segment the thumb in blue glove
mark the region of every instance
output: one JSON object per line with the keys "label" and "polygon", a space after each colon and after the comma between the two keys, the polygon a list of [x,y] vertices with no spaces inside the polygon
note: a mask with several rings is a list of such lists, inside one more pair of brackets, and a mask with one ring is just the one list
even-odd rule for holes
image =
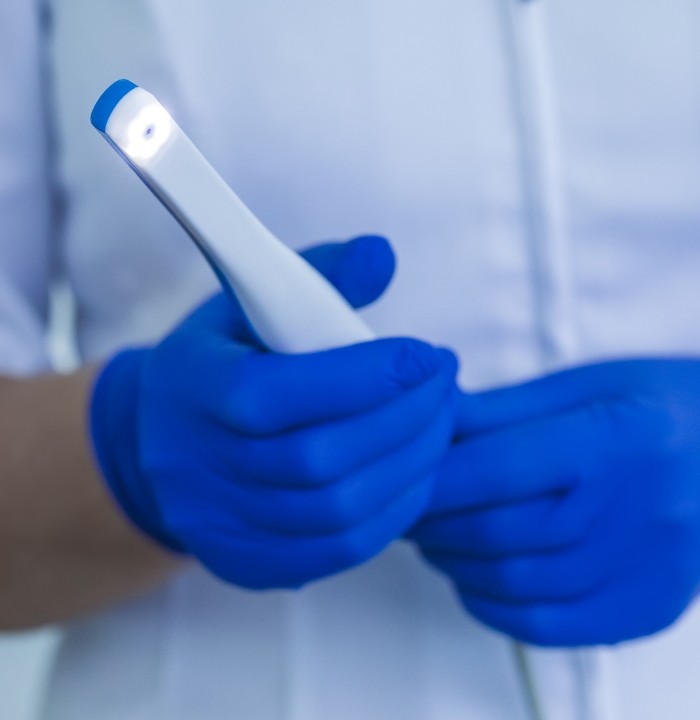
{"label": "thumb in blue glove", "polygon": [[[450,443],[453,427],[455,359],[452,354],[412,339],[388,339],[314,354],[289,356],[266,353],[255,346],[242,313],[229,298],[220,294],[199,308],[156,347],[122,352],[107,364],[97,381],[92,400],[91,430],[97,457],[105,478],[120,506],[139,528],[171,549],[191,554],[222,579],[249,588],[296,587],[366,561],[407,530],[423,512],[432,494],[434,469]],[[393,274],[393,253],[382,238],[366,237],[344,244],[324,245],[305,254],[356,306],[372,302],[383,290]]]}
{"label": "thumb in blue glove", "polygon": [[459,440],[442,463],[430,511],[411,533],[428,560],[454,580],[466,608],[485,623],[519,639],[542,645],[571,646],[613,643],[654,633],[672,623],[694,600],[700,581],[700,361],[655,359],[612,362],[574,369],[519,386],[461,397]]}

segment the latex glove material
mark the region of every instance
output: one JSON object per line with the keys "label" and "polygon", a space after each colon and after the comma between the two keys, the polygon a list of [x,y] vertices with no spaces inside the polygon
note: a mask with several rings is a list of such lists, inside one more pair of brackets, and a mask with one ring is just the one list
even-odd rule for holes
{"label": "latex glove material", "polygon": [[[449,446],[453,431],[456,362],[452,354],[413,339],[387,339],[309,355],[275,355],[255,348],[240,310],[228,297],[220,294],[199,308],[157,347],[121,352],[103,369],[94,391],[91,416],[93,441],[104,475],[116,499],[136,525],[168,547],[191,554],[222,579],[249,588],[296,587],[366,561],[399,536],[423,513],[432,494],[434,469]],[[382,292],[393,272],[393,256],[385,240],[366,238],[313,249],[307,255],[355,305],[369,302]]]}
{"label": "latex glove material", "polygon": [[482,394],[464,395],[460,402],[460,442],[456,443],[442,465],[430,512],[412,533],[428,560],[453,580],[468,611],[490,626],[521,640],[541,645],[570,646],[609,644],[654,633],[671,624],[692,601],[700,580],[700,361],[662,359],[614,362],[570,370],[531,383]]}

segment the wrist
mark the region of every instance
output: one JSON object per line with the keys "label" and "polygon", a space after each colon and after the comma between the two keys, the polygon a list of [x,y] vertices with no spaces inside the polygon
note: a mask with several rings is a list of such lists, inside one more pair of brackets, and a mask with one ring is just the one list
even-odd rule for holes
{"label": "wrist", "polygon": [[89,409],[89,431],[93,454],[104,481],[122,511],[139,530],[170,550],[181,552],[181,547],[167,532],[160,521],[160,514],[147,479],[143,475],[140,463],[139,432],[139,403],[142,372],[150,350],[145,348],[123,350],[106,363],[98,373],[93,385]]}

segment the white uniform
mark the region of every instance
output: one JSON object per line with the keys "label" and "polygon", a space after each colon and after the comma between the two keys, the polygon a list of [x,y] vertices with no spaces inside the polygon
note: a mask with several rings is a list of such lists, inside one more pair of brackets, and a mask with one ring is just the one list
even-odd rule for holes
{"label": "white uniform", "polygon": [[[47,367],[43,339],[49,278],[64,276],[77,296],[77,340],[85,360],[105,356],[125,344],[156,338],[215,286],[208,269],[170,218],[88,125],[89,110],[101,91],[117,77],[128,77],[159,96],[236,190],[278,235],[295,246],[372,231],[390,236],[399,254],[398,280],[367,318],[379,333],[411,334],[454,347],[462,357],[462,380],[470,389],[491,386],[585,359],[635,354],[697,353],[700,349],[700,4],[695,0],[355,0],[346,3],[323,0],[182,0],[63,0],[54,3],[52,21],[41,25],[30,0],[0,5],[0,359],[4,371],[28,373]],[[408,546],[400,543],[368,565],[296,593],[249,593],[225,586],[193,568],[151,595],[71,625],[58,658],[46,702],[45,720],[123,719],[370,720],[528,720],[526,706],[509,642],[466,617],[445,580],[426,567]],[[531,653],[535,677],[547,720],[646,720],[700,716],[700,613],[692,608],[673,630],[614,650]],[[43,48],[51,88],[43,124],[39,47]],[[53,211],[47,177],[54,179],[63,199],[60,217]],[[50,129],[56,151],[47,154],[44,141]]]}

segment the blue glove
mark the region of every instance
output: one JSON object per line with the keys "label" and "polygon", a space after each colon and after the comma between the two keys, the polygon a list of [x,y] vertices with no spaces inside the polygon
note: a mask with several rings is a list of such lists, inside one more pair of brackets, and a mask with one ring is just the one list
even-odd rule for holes
{"label": "blue glove", "polygon": [[462,437],[444,460],[429,514],[410,532],[427,559],[455,582],[466,609],[481,621],[516,638],[539,645],[576,646],[613,643],[654,633],[671,624],[694,599],[700,580],[700,360],[633,360],[581,367],[523,385],[460,398],[459,433]]}
{"label": "blue glove", "polygon": [[[425,510],[433,490],[434,470],[450,444],[454,426],[456,360],[451,353],[412,339],[387,339],[314,354],[289,356],[268,353],[255,346],[240,308],[228,297],[220,294],[199,308],[156,347],[122,351],[100,373],[92,398],[91,427],[94,448],[105,479],[120,506],[139,528],[171,549],[192,555],[222,579],[249,588],[296,587],[365,562],[406,531]],[[355,306],[366,304],[381,294],[391,278],[395,261],[386,240],[368,236],[345,244],[326,245],[309,251],[305,256],[330,278]]]}

